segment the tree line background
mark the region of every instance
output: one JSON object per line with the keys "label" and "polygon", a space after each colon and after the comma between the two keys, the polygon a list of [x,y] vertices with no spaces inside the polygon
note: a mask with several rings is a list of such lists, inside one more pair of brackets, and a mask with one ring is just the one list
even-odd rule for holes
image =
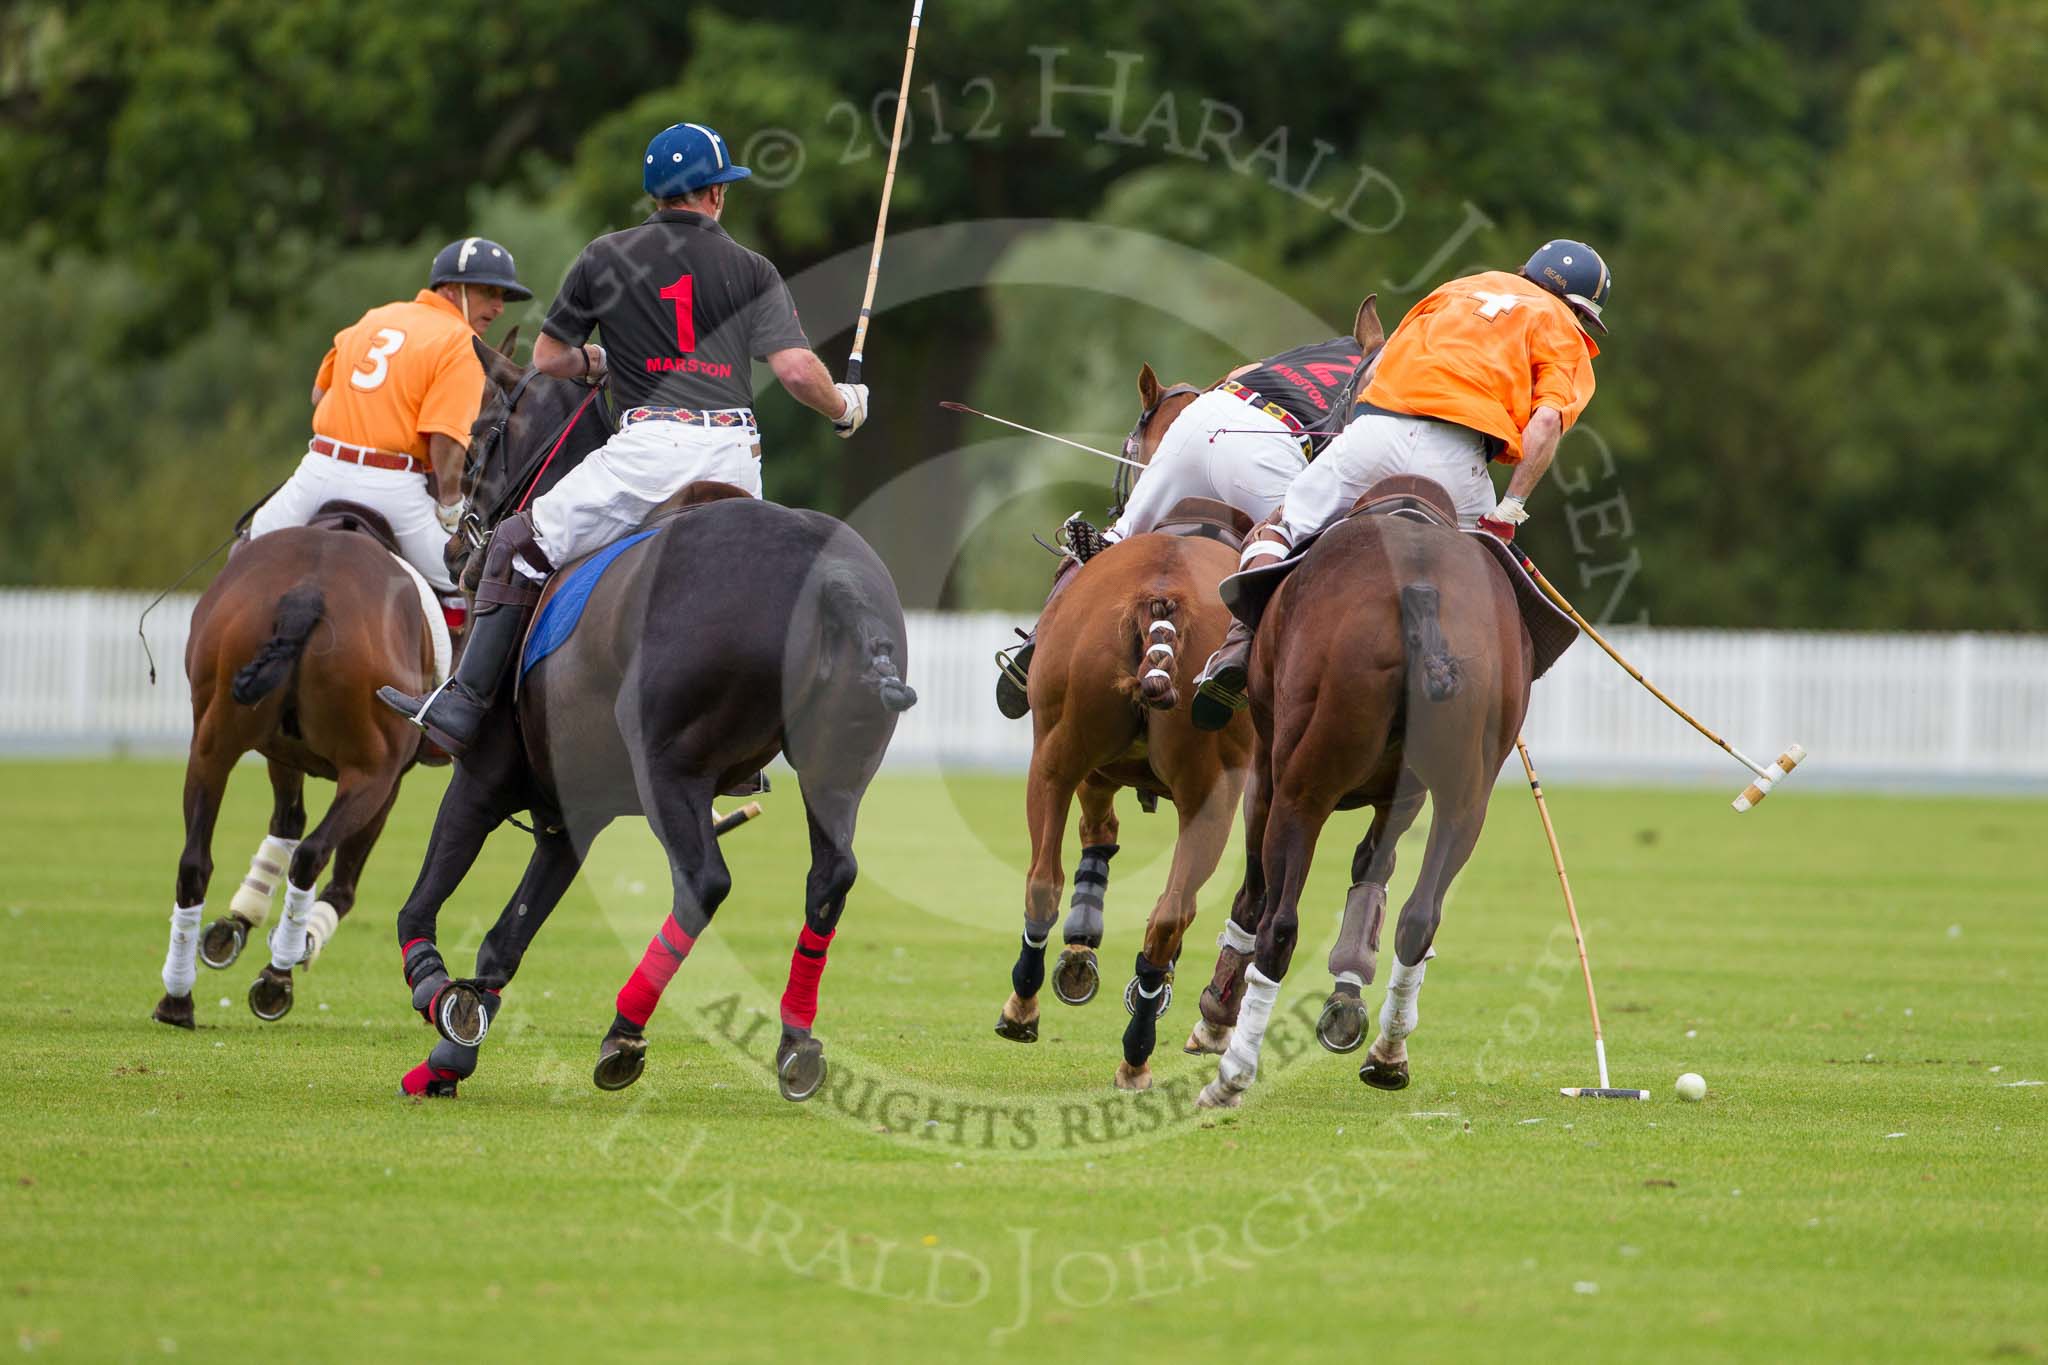
{"label": "tree line background", "polygon": [[[1615,0],[1209,0],[1177,7],[931,0],[890,232],[978,220],[1039,219],[1130,228],[1234,264],[1340,330],[1372,289],[1389,327],[1436,279],[1398,290],[1451,244],[1440,275],[1515,264],[1544,237],[1575,234],[1601,247],[1616,277],[1596,399],[1523,539],[1555,578],[1616,619],[1727,626],[2048,629],[2048,596],[2034,570],[2047,524],[2048,9],[2034,0],[1707,0],[1658,8]],[[624,6],[588,0],[309,0],[296,4],[18,1],[0,12],[0,435],[9,510],[0,582],[156,586],[177,573],[298,461],[307,433],[306,389],[330,337],[367,308],[419,288],[435,247],[474,232],[505,242],[541,298],[507,310],[529,346],[554,285],[587,237],[639,220],[639,151],[653,130],[682,118],[718,126],[737,148],[768,126],[800,133],[806,161],[787,187],[736,186],[726,225],[793,275],[870,239],[885,148],[857,157],[851,116],[896,86],[905,18],[896,4]],[[875,419],[847,445],[776,392],[761,398],[770,496],[843,513],[932,456],[992,437],[935,407],[956,397],[1053,429],[1118,436],[1134,418],[1137,365],[1205,382],[1244,357],[1222,347],[1198,297],[1139,304],[1097,292],[993,283],[885,312],[868,347]],[[952,605],[1035,608],[1051,564],[1024,535],[1107,503],[1105,470],[1047,447],[1001,444],[954,462],[935,486],[935,537],[965,536],[943,596]],[[1281,127],[1290,138],[1282,180],[1302,173],[1317,138],[1332,147],[1314,195],[1286,193],[1252,151]],[[1127,82],[1121,136],[1107,136],[1108,100],[1045,90],[1049,60],[1063,83]],[[1385,179],[1350,226],[1311,199],[1343,197],[1362,165]],[[1235,150],[1195,144],[1207,100],[1243,120]],[[805,316],[835,371],[851,331],[846,317]],[[1011,252],[1060,251],[1025,232]]]}

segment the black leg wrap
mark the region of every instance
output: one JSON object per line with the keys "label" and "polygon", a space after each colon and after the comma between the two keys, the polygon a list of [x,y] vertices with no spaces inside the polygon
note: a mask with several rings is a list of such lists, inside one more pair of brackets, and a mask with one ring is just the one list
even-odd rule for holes
{"label": "black leg wrap", "polygon": [[1145,1065],[1156,1048],[1156,1023],[1165,994],[1167,968],[1152,965],[1141,952],[1136,956],[1131,994],[1131,1018],[1123,1036],[1124,1059],[1133,1069]]}
{"label": "black leg wrap", "polygon": [[[1027,934],[1022,938],[1019,956],[1012,970],[1013,990],[1020,999],[1029,1000],[1035,998],[1044,984],[1046,971],[1045,964],[1046,943],[1043,939],[1034,947]],[[1046,933],[1049,940],[1050,926]]]}
{"label": "black leg wrap", "polygon": [[1063,927],[1063,938],[1066,943],[1100,947],[1103,937],[1105,896],[1109,878],[1109,864],[1119,845],[1085,845],[1075,875],[1069,915]]}

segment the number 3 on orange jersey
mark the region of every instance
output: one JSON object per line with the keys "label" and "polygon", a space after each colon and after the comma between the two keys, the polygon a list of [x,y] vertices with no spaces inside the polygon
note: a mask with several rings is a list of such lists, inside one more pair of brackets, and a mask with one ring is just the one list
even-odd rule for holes
{"label": "number 3 on orange jersey", "polygon": [[371,367],[366,370],[359,367],[352,369],[350,379],[352,386],[361,391],[373,391],[385,383],[389,370],[389,358],[403,348],[407,335],[399,329],[382,328],[377,331],[377,343],[366,354],[365,361]]}

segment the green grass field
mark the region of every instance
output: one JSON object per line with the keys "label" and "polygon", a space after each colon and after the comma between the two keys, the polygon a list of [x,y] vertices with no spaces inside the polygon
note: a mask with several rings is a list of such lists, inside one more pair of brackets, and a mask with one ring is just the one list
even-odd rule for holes
{"label": "green grass field", "polygon": [[[1555,790],[1552,805],[1586,921],[1617,1083],[1655,1090],[1650,1104],[1570,1102],[1555,1088],[1594,1081],[1582,990],[1540,827],[1519,785],[1502,786],[1481,848],[1452,895],[1411,1047],[1417,1082],[1400,1096],[1369,1091],[1307,1034],[1361,817],[1332,824],[1256,1090],[1222,1119],[1186,1109],[1215,1062],[1179,1053],[1236,873],[1234,853],[1205,895],[1145,1102],[1110,1092],[1129,959],[1165,866],[1171,819],[1126,811],[1099,999],[1076,1011],[1047,1000],[1043,1042],[1024,1049],[992,1035],[1018,928],[1024,846],[1018,781],[984,777],[880,782],[859,839],[864,874],[835,943],[818,1029],[836,1071],[809,1106],[783,1103],[761,1061],[799,917],[805,837],[793,783],[727,844],[737,890],[655,1015],[647,1075],[627,1093],[597,1093],[587,1076],[616,991],[666,907],[666,874],[644,826],[614,829],[532,953],[459,1101],[411,1103],[395,1089],[433,1037],[406,1006],[391,918],[419,863],[441,778],[416,774],[368,874],[361,905],[279,1024],[259,1025],[242,1001],[261,954],[199,980],[196,1035],[151,1023],[180,836],[176,764],[0,765],[0,1324],[24,1350],[61,1359],[652,1359],[1213,1357],[1220,1345],[1240,1359],[1986,1359],[2048,1352],[2048,1086],[2048,1027],[2040,840],[2048,802],[1866,798],[1798,788],[1738,819],[1721,792]],[[460,966],[515,880],[522,836],[507,830],[442,920]],[[210,910],[224,910],[268,812],[262,769],[244,767],[229,795]],[[1669,1088],[1684,1069],[1708,1077],[1707,1101],[1681,1105]]]}

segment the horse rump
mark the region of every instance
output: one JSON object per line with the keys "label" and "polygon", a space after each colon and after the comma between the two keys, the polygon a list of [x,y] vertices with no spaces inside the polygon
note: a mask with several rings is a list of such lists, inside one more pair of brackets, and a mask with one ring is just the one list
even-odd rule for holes
{"label": "horse rump", "polygon": [[284,683],[305,648],[308,638],[325,613],[324,596],[316,585],[304,582],[285,592],[279,600],[273,620],[272,635],[258,649],[252,660],[236,673],[230,688],[233,699],[243,705],[252,705]]}

